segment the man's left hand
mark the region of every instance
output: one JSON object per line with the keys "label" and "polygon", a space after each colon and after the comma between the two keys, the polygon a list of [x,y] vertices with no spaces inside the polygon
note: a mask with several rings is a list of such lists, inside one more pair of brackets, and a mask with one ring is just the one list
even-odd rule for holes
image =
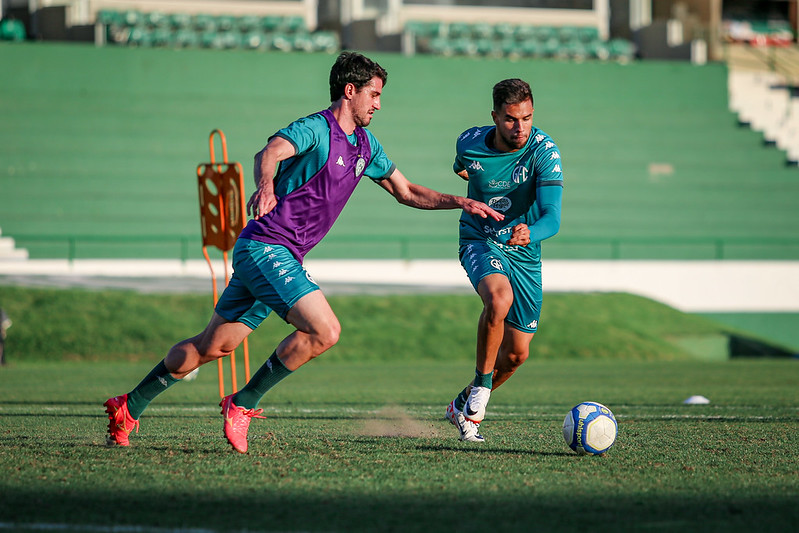
{"label": "man's left hand", "polygon": [[529,245],[531,241],[530,236],[530,232],[529,228],[526,224],[520,223],[513,227],[511,237],[507,243],[508,245],[523,246]]}
{"label": "man's left hand", "polygon": [[483,218],[487,218],[490,217],[497,221],[501,221],[504,219],[504,215],[498,212],[481,202],[471,199],[467,199],[466,203],[463,206],[463,210],[469,214],[473,215],[477,215]]}

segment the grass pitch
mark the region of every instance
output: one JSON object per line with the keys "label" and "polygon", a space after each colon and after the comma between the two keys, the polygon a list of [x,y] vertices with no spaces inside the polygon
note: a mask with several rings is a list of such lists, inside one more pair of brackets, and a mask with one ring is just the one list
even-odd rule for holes
{"label": "grass pitch", "polygon": [[[482,431],[488,440],[483,445],[459,442],[443,416],[445,405],[469,377],[471,364],[434,361],[332,363],[313,361],[267,395],[261,403],[269,419],[252,422],[248,455],[234,453],[222,436],[214,368],[205,367],[196,381],[178,384],[156,400],[141,418],[141,432],[132,436],[130,449],[107,448],[104,443],[106,421],[101,403],[108,396],[129,390],[150,367],[151,363],[20,362],[0,372],[0,530],[123,531],[455,531],[469,524],[497,531],[632,531],[792,531],[799,525],[797,406],[798,364],[792,360],[716,362],[530,361],[494,395]],[[620,427],[617,443],[604,457],[579,457],[566,448],[559,430],[564,416],[573,404],[588,399],[603,402],[616,412]],[[706,395],[712,402],[705,406],[686,406],[680,402],[692,394]]]}

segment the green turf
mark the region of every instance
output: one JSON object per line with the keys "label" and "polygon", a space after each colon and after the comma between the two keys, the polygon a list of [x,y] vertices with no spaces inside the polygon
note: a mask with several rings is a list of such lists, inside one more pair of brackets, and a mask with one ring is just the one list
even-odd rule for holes
{"label": "green turf", "polygon": [[[747,532],[794,531],[799,525],[796,415],[799,368],[795,361],[745,361],[728,363],[589,361],[530,361],[493,396],[482,430],[488,441],[483,446],[457,442],[454,429],[443,420],[443,407],[470,376],[469,362],[403,361],[341,365],[318,361],[308,365],[271,392],[262,403],[268,419],[252,422],[249,455],[234,453],[222,438],[214,369],[203,369],[197,381],[177,385],[157,400],[145,414],[128,450],[104,447],[105,418],[100,403],[107,397],[129,389],[150,367],[144,363],[21,363],[0,370],[0,521],[4,530],[155,531],[456,531],[468,524],[481,524],[493,531],[614,531]],[[618,443],[603,457],[578,457],[567,449],[559,432],[563,417],[572,405],[588,398],[610,405],[619,419]],[[691,394],[703,394],[712,400],[708,406],[685,406],[680,402]]]}
{"label": "green turf", "polygon": [[[490,86],[504,77],[524,77],[532,83],[536,104],[535,123],[554,137],[562,150],[566,184],[561,233],[545,245],[548,258],[688,258],[796,259],[799,185],[796,168],[785,168],[783,153],[762,146],[759,134],[737,128],[726,102],[726,69],[718,63],[701,67],[675,62],[650,62],[627,65],[533,60],[517,61],[422,57],[409,58],[394,54],[374,54],[390,73],[381,108],[370,127],[401,170],[412,180],[450,193],[464,193],[464,183],[451,172],[455,137],[467,127],[490,123]],[[0,228],[37,257],[200,257],[195,166],[209,159],[207,137],[214,127],[227,134],[230,159],[243,162],[248,193],[251,189],[251,157],[274,131],[296,118],[327,106],[327,75],[334,56],[323,54],[256,53],[237,51],[139,49],[34,43],[0,46],[4,82],[0,87],[0,190]],[[364,182],[327,239],[311,257],[456,257],[457,212],[421,213],[400,206],[380,188]],[[468,83],[452,83],[468,73]],[[189,239],[186,253],[179,238]],[[157,241],[142,244],[141,235]],[[69,236],[79,237],[70,248]]]}

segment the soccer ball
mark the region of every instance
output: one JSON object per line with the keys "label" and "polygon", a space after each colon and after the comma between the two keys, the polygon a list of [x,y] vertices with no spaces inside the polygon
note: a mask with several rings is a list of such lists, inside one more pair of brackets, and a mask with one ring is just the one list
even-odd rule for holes
{"label": "soccer ball", "polygon": [[571,409],[566,416],[563,425],[563,437],[569,447],[580,455],[599,455],[607,451],[615,442],[618,426],[613,413],[604,405],[594,402],[582,402]]}

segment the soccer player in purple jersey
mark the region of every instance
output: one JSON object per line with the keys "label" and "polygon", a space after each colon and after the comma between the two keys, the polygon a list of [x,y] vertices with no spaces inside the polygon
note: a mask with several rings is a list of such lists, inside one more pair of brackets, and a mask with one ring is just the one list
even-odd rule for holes
{"label": "soccer player in purple jersey", "polygon": [[293,372],[337,343],[341,326],[322,292],[302,265],[303,258],[329,231],[362,176],[366,175],[405,205],[421,209],[458,209],[481,218],[503,220],[503,215],[477,200],[445,194],[408,181],[385,154],[379,142],[366,128],[380,105],[380,98],[388,76],[385,70],[371,59],[351,51],[340,54],[330,72],[331,107],[296,121],[272,135],[264,149],[255,156],[254,177],[258,187],[246,206],[253,217],[239,236],[233,251],[234,273],[204,331],[171,347],[167,355],[130,393],[110,398],[104,404],[109,417],[108,444],[128,446],[130,432],[139,427],[139,417],[151,400],[200,366],[229,355],[273,310],[297,329],[284,339],[243,389],[222,399],[223,432],[235,450],[246,454],[248,429],[252,418],[262,417],[257,405],[266,392]]}

